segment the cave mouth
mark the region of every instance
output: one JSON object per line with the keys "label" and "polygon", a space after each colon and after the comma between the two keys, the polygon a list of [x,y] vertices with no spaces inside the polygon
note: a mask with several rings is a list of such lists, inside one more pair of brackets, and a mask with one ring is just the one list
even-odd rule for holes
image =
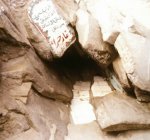
{"label": "cave mouth", "polygon": [[106,76],[105,71],[105,70],[100,67],[87,53],[83,50],[78,42],[77,42],[71,46],[65,53],[61,58],[54,59],[50,64],[53,66],[58,73],[66,77],[74,83],[76,81],[92,81],[94,76]]}

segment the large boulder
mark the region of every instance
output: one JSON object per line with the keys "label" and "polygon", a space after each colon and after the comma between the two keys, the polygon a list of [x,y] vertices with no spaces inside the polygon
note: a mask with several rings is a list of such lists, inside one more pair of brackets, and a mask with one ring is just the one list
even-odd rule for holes
{"label": "large boulder", "polygon": [[80,8],[77,12],[77,18],[76,29],[78,33],[79,41],[82,46],[82,47],[97,63],[102,67],[106,67],[112,62],[116,55],[115,52],[114,48],[107,43],[106,43],[103,41],[101,32],[100,28],[96,19],[92,17],[89,13],[81,9]]}
{"label": "large boulder", "polygon": [[106,95],[106,96],[95,99],[95,105],[97,117],[98,122],[102,129],[102,130],[107,131],[121,131],[125,130],[142,129],[150,128],[150,112],[149,108],[147,104],[141,104],[137,102],[134,98],[128,96],[121,93],[117,93],[116,92]]}
{"label": "large boulder", "polygon": [[148,38],[135,33],[127,32],[122,32],[118,37],[115,43],[115,47],[116,47],[120,55],[122,62],[123,66],[128,77],[134,85],[141,89],[146,91],[150,91],[150,68],[149,70],[150,64],[150,58],[149,53],[150,55],[150,50],[149,48],[150,42]]}
{"label": "large boulder", "polygon": [[[103,38],[103,40],[113,44],[115,43],[115,41],[120,33],[121,32],[125,30],[132,30],[133,25],[134,26],[139,27],[136,29],[141,30],[142,34],[145,33],[147,34],[150,28],[150,24],[149,15],[150,10],[149,1],[144,0],[134,0],[132,1],[128,0],[124,1],[114,0],[86,0],[86,3],[88,11],[97,19],[100,27],[101,27]],[[146,30],[144,29],[145,27],[146,29]],[[134,24],[133,22],[134,20]]]}
{"label": "large boulder", "polygon": [[78,8],[78,4],[73,0],[60,0],[62,1],[58,0],[53,0],[54,3],[60,15],[62,15],[64,18],[65,19],[70,23],[71,23],[72,26],[75,26],[76,20],[76,12]]}
{"label": "large boulder", "polygon": [[28,98],[27,104],[25,105],[21,102],[18,100],[16,100],[7,93],[0,93],[0,139],[3,140],[24,140],[28,139],[39,140],[46,140],[50,139],[63,140],[65,136],[66,134],[67,136],[67,126],[69,122],[69,107],[61,102],[58,101],[54,101],[40,96],[37,92],[32,89],[31,88]]}
{"label": "large boulder", "polygon": [[124,18],[118,10],[117,8],[112,6],[113,5],[113,1],[111,2],[103,0],[87,0],[86,3],[88,11],[98,20],[98,23],[101,28],[103,40],[110,43],[110,44],[114,44],[115,41],[120,32],[121,32],[122,28],[122,23]]}
{"label": "large boulder", "polygon": [[120,57],[118,57],[113,61],[112,65],[113,63],[113,68],[117,78],[118,78],[121,85],[124,90],[125,88],[125,91],[128,91],[126,92],[131,91],[132,88],[126,73],[125,71]]}
{"label": "large boulder", "polygon": [[35,87],[33,88],[40,94],[47,97],[64,101],[64,102],[68,102],[70,101],[72,97],[72,93],[71,89],[68,85],[68,82],[64,80],[63,76],[59,75],[59,73],[55,72],[55,70],[50,65],[49,67],[41,61],[32,48],[17,46],[12,46],[8,44],[2,43],[0,45],[0,56],[2,68],[1,69],[1,88],[3,93],[8,93],[14,96],[18,96],[22,97],[27,96],[28,93],[31,87]]}

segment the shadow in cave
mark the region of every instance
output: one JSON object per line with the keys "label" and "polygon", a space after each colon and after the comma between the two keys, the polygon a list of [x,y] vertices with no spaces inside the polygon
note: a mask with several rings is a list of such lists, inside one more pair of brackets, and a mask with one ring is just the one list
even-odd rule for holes
{"label": "shadow in cave", "polygon": [[105,75],[104,71],[101,69],[95,61],[91,59],[87,53],[83,51],[83,50],[78,42],[77,42],[71,46],[65,53],[63,56],[63,57],[55,59],[50,65],[54,67],[58,74],[59,72],[60,76],[65,77],[70,80],[74,83],[76,81],[82,81],[93,80],[93,76],[95,75],[99,75],[101,76]]}

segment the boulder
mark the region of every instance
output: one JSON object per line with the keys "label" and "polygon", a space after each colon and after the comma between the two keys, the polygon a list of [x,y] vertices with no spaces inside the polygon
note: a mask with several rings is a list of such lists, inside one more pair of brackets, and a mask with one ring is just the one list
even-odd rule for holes
{"label": "boulder", "polygon": [[78,4],[73,0],[61,0],[63,1],[57,0],[53,0],[53,1],[56,6],[57,10],[59,13],[59,14],[63,16],[65,20],[66,20],[70,23],[71,23],[72,26],[75,26],[76,20],[76,12],[78,8]]}
{"label": "boulder", "polygon": [[[11,46],[7,44],[3,44],[3,46],[1,46],[0,56],[1,62],[2,60],[1,66],[2,64],[1,73],[1,88],[3,93],[8,93],[12,95],[23,97],[27,95],[31,88],[31,85],[40,94],[46,97],[61,100],[65,102],[69,102],[71,100],[72,96],[72,92],[70,87],[68,86],[67,81],[60,77],[62,77],[59,73],[55,72],[55,70],[50,65],[49,67],[40,60],[36,54],[33,49],[25,47],[15,46]],[[64,82],[66,81],[67,83]]]}
{"label": "boulder", "polygon": [[86,3],[88,11],[97,19],[100,27],[101,27],[103,38],[103,40],[108,42],[112,44],[114,44],[118,36],[122,31],[129,30],[134,32],[135,30],[142,34],[150,35],[150,25],[149,14],[148,14],[150,11],[149,1],[144,0],[134,0],[132,1],[128,0],[124,1],[114,0],[86,0]]}
{"label": "boulder", "polygon": [[150,91],[150,68],[149,70],[150,62],[150,55],[149,57],[150,51],[149,46],[150,42],[148,38],[134,33],[126,32],[122,32],[118,37],[115,43],[115,46],[118,51],[121,58],[124,69],[127,74],[128,77],[133,84],[139,88],[146,91]]}
{"label": "boulder", "polygon": [[134,90],[134,92],[136,96],[138,101],[145,102],[150,102],[150,92],[142,90],[137,87],[135,87]]}
{"label": "boulder", "polygon": [[104,78],[99,76],[95,76],[94,78],[94,82],[92,86],[91,87],[92,98],[94,98],[106,96],[106,95],[111,93],[112,91],[112,90],[107,81],[106,82],[106,78],[105,80]]}
{"label": "boulder", "polygon": [[33,90],[31,90],[27,103],[28,116],[31,122],[32,122],[32,126],[41,136],[41,140],[45,139],[56,140],[63,140],[65,136],[66,134],[67,136],[67,126],[69,122],[69,107],[61,102],[57,101],[50,100],[45,98],[38,95],[37,96],[37,92]]}
{"label": "boulder", "polygon": [[30,130],[30,125],[27,118],[26,118],[25,114],[26,110],[22,107],[20,107],[17,103],[14,98],[13,98],[8,94],[3,94],[0,92],[0,123],[0,138],[1,140],[5,140],[10,137],[11,137],[16,134],[18,134],[22,132],[27,131],[29,128]]}
{"label": "boulder", "polygon": [[111,2],[103,0],[97,0],[91,1],[93,0],[87,0],[86,3],[88,11],[96,18],[101,29],[103,40],[110,43],[110,44],[114,44],[115,41],[122,29],[122,25],[124,18],[124,16],[118,11],[117,7],[114,7],[113,1]]}
{"label": "boulder", "polygon": [[[15,13],[11,7],[13,5],[15,5],[14,2],[6,0],[4,3],[4,1],[0,1],[0,6],[1,4],[0,11],[0,40],[2,41],[14,43],[20,42],[21,43],[25,43],[29,45],[30,44],[27,38],[27,33],[24,26],[22,26],[22,22],[19,21],[19,17],[18,19],[15,15]],[[21,6],[25,4],[25,0],[24,2],[20,3],[20,7]]]}
{"label": "boulder", "polygon": [[95,99],[95,104],[97,120],[99,124],[103,131],[121,131],[126,130],[141,129],[145,129],[150,128],[150,111],[147,104],[141,104],[137,102],[134,98],[128,96],[121,93],[117,93],[115,92],[102,97]]}
{"label": "boulder", "polygon": [[113,68],[117,78],[118,78],[120,83],[121,83],[122,88],[126,90],[124,91],[130,91],[132,87],[131,86],[128,79],[127,75],[125,71],[120,57],[118,57],[113,61],[112,65],[113,63]]}
{"label": "boulder", "polygon": [[102,67],[106,67],[112,62],[116,55],[115,52],[114,48],[108,44],[103,41],[101,31],[98,24],[97,20],[94,18],[87,12],[81,9],[80,8],[77,12],[77,18],[76,29],[79,37],[79,41],[82,46],[82,47],[97,63]]}
{"label": "boulder", "polygon": [[21,102],[19,100],[15,100],[15,98],[6,93],[0,93],[0,139],[3,140],[24,140],[28,139],[39,140],[45,140],[49,139],[54,140],[54,139],[59,140],[63,140],[65,135],[67,135],[67,126],[69,122],[69,107],[61,102],[48,99],[48,98],[41,97],[37,92],[32,89],[31,89],[28,96],[27,104],[25,105]]}

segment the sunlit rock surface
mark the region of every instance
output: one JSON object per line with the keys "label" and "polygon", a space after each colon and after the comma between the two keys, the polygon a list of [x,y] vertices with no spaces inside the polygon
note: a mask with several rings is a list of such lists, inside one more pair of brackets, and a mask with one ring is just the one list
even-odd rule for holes
{"label": "sunlit rock surface", "polygon": [[141,104],[137,102],[136,101],[135,99],[126,95],[123,95],[123,93],[117,93],[113,92],[115,93],[111,93],[103,97],[95,99],[95,105],[96,109],[97,119],[103,131],[121,131],[126,130],[143,129],[150,128],[150,122],[149,115],[150,117],[150,112],[149,108],[147,104]]}
{"label": "sunlit rock surface", "polygon": [[77,18],[76,29],[78,33],[79,38],[79,42],[80,42],[83,48],[101,67],[106,67],[112,62],[116,55],[115,51],[112,47],[112,46],[107,43],[106,43],[103,41],[101,31],[99,26],[98,23],[95,18],[94,18],[87,12],[81,9],[80,8],[77,12]]}
{"label": "sunlit rock surface", "polygon": [[148,48],[149,48],[150,41],[147,38],[140,35],[128,32],[125,32],[120,34],[115,43],[115,47],[116,47],[119,53],[125,70],[129,78],[135,86],[147,91],[150,91],[150,66],[150,55],[149,57],[150,52]]}

